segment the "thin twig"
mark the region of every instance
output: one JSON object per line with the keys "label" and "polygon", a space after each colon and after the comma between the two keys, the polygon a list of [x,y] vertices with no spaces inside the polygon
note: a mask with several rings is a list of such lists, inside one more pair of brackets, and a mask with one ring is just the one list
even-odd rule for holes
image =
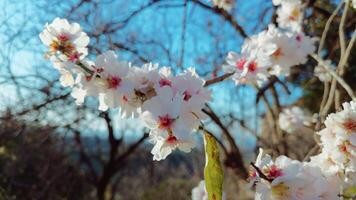
{"label": "thin twig", "polygon": [[220,82],[228,78],[235,73],[227,73],[225,74],[224,74],[220,76],[206,81],[204,85],[204,87],[206,87],[213,84]]}
{"label": "thin twig", "polygon": [[356,100],[355,94],[354,93],[350,86],[334,71],[330,69],[332,68],[327,64],[319,57],[315,54],[310,55],[330,74],[331,74],[338,83],[343,87],[350,97],[354,100]]}
{"label": "thin twig", "polygon": [[261,178],[266,180],[271,183],[273,180],[267,177],[253,162],[249,163],[251,164],[251,166],[255,169],[258,174],[259,178],[260,176]]}

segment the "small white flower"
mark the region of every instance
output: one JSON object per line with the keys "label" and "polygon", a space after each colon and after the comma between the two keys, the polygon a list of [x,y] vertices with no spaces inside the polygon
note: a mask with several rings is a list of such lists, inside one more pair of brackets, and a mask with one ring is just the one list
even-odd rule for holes
{"label": "small white flower", "polygon": [[226,59],[226,63],[223,67],[224,72],[229,73],[233,73],[232,78],[236,84],[245,83],[252,83],[256,82],[258,85],[262,85],[262,83],[268,79],[269,75],[268,70],[271,64],[267,60],[262,57],[259,58],[257,57],[258,53],[253,51],[248,52],[246,51],[239,55],[233,52],[229,52]]}
{"label": "small white flower", "polygon": [[235,4],[235,0],[212,0],[213,5],[218,7],[219,8],[223,9],[227,11],[229,11],[233,8]]}
{"label": "small white flower", "polygon": [[179,75],[173,79],[172,84],[173,91],[179,96],[183,96],[183,104],[181,114],[182,118],[184,122],[189,128],[193,129],[197,128],[200,124],[201,120],[205,120],[207,118],[206,114],[202,112],[203,107],[204,107],[206,102],[210,101],[211,97],[211,92],[206,88],[204,86],[205,81],[198,76],[193,68],[190,68],[183,73]]}
{"label": "small white flower", "polygon": [[307,56],[315,51],[316,47],[315,48],[315,43],[318,39],[314,37],[310,37],[306,35],[302,32],[289,32],[288,34],[292,41],[291,41],[295,49],[294,48],[294,52],[293,57],[294,55],[296,62],[293,64],[297,65],[300,64],[305,64],[307,61]]}
{"label": "small white flower", "polygon": [[181,114],[180,116],[183,102],[183,97],[179,96],[174,96],[172,89],[169,87],[165,87],[158,91],[157,96],[156,96],[145,102],[142,108],[144,112],[141,114],[141,118],[147,127],[151,129],[150,133],[152,140],[155,145],[151,152],[154,156],[154,160],[158,160],[165,159],[167,155],[177,148],[185,152],[190,152],[191,148],[195,147],[195,143],[191,134],[191,130],[184,124]]}
{"label": "small white flower", "polygon": [[311,121],[311,117],[307,116],[305,112],[299,107],[295,106],[291,107],[293,108],[285,108],[279,115],[279,126],[280,126],[282,130],[286,131],[288,133],[295,133],[299,131],[303,131],[303,130],[307,124]]}
{"label": "small white flower", "polygon": [[[285,156],[280,156],[273,162],[268,155],[264,157],[262,155],[263,151],[261,149],[255,164],[259,169],[260,172],[254,172],[251,180],[253,181],[256,186],[256,190],[255,199],[264,200],[287,199],[291,199],[295,200],[300,199],[329,199],[327,200],[337,199],[338,190],[336,182],[325,177],[319,167],[311,165],[308,163],[303,163],[296,160],[293,160]],[[261,172],[264,176],[259,174]]]}
{"label": "small white flower", "polygon": [[356,172],[356,102],[351,102],[349,103],[344,103],[343,105],[344,109],[339,112],[330,114],[325,121],[326,128],[317,133],[320,135],[321,144],[324,156],[328,158],[330,162],[328,163],[336,165],[332,169],[339,169],[341,173],[347,172]]}
{"label": "small white flower", "polygon": [[303,19],[302,2],[298,1],[292,1],[288,0],[290,1],[283,1],[280,3],[280,7],[278,7],[277,12],[277,19],[278,25],[281,29],[282,28],[288,29],[292,31],[301,31],[302,28],[301,25]]}
{"label": "small white flower", "polygon": [[95,62],[95,67],[99,70],[98,74],[100,78],[102,84],[102,88],[100,101],[101,107],[100,105],[101,110],[105,110],[108,108],[115,108],[120,106],[124,101],[126,95],[133,93],[133,85],[130,80],[129,81],[127,77],[129,70],[129,63],[125,62],[118,62],[117,57],[113,51],[109,51],[98,56]]}
{"label": "small white flower", "polygon": [[314,70],[314,75],[322,82],[330,82],[332,78],[331,74],[324,68],[327,67],[332,67],[331,70],[335,70],[335,66],[333,64],[332,66],[331,60],[327,60],[325,63],[327,64],[327,66],[317,65]]}
{"label": "small white flower", "polygon": [[87,46],[89,42],[89,38],[85,32],[84,33],[78,23],[70,23],[65,19],[56,18],[51,24],[46,24],[44,31],[39,35],[40,39],[46,46],[50,47],[50,54],[54,54],[59,53],[64,56],[70,61],[75,62],[79,59],[81,59],[87,55]]}

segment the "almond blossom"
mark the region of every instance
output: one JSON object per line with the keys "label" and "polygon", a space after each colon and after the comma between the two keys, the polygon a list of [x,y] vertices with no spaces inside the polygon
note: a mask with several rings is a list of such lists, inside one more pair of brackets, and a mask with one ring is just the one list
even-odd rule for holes
{"label": "almond blossom", "polygon": [[303,32],[292,32],[283,30],[272,25],[269,25],[267,30],[265,30],[245,40],[241,50],[241,55],[230,51],[226,59],[226,64],[222,66],[225,73],[233,73],[232,78],[236,84],[243,83],[252,83],[256,82],[259,86],[272,75],[281,76],[279,75],[289,76],[291,67],[301,64],[304,64],[307,60],[307,56],[315,51],[315,45],[316,39],[305,35]]}
{"label": "almond blossom", "polygon": [[332,66],[331,60],[327,60],[326,62],[325,60],[325,64],[327,64],[327,66],[323,66],[320,64],[317,65],[314,69],[314,75],[322,82],[330,82],[332,78],[331,74],[325,69],[325,67],[329,67],[332,69],[330,70],[335,70],[335,66],[333,64]]}
{"label": "almond blossom", "polygon": [[278,26],[281,28],[288,29],[292,31],[301,31],[302,28],[301,25],[303,18],[302,2],[298,0],[294,0],[296,1],[282,1],[277,4],[279,6],[277,10],[277,18]]}
{"label": "almond blossom", "polygon": [[101,85],[101,89],[100,93],[102,94],[100,100],[100,105],[99,110],[106,110],[109,108],[115,108],[119,106],[122,101],[119,101],[126,95],[133,92],[133,88],[131,83],[127,76],[129,72],[129,63],[125,62],[118,62],[117,57],[113,51],[109,51],[105,53],[98,56],[95,62],[95,67],[100,71],[96,74],[100,76],[100,80],[99,84]]}
{"label": "almond blossom", "polygon": [[85,57],[88,53],[87,46],[89,42],[89,38],[85,32],[84,33],[78,23],[70,23],[65,19],[56,18],[51,24],[46,24],[43,32],[39,36],[41,40],[44,44],[50,48],[49,55],[53,55],[59,53],[65,56],[67,60],[75,62],[80,58]]}
{"label": "almond blossom", "polygon": [[183,102],[183,96],[174,96],[172,89],[168,87],[165,87],[158,91],[158,95],[145,102],[142,108],[144,110],[141,116],[141,118],[144,123],[150,130],[151,140],[155,145],[151,152],[154,156],[154,160],[158,160],[165,159],[173,150],[177,148],[185,152],[190,152],[191,148],[195,147],[194,141],[192,138],[191,131],[185,125],[181,115],[181,110]]}
{"label": "almond blossom", "polygon": [[263,150],[260,150],[255,165],[259,170],[254,169],[250,181],[252,180],[256,188],[255,200],[276,200],[289,199],[293,200],[326,199],[330,200],[337,199],[338,189],[334,183],[326,178],[318,167],[311,166],[305,163],[282,156],[277,157],[275,161],[272,160],[269,155],[263,156]]}
{"label": "almond blossom", "polygon": [[268,71],[271,63],[267,59],[267,57],[258,57],[259,53],[249,46],[254,45],[254,40],[252,39],[250,40],[246,40],[243,46],[241,56],[234,52],[229,52],[226,58],[226,64],[222,66],[225,73],[233,73],[232,78],[236,84],[245,83],[256,83],[261,86],[265,80],[266,81],[270,75]]}
{"label": "almond blossom", "polygon": [[150,130],[151,142],[155,145],[151,152],[156,160],[165,159],[173,150],[178,149],[188,153],[195,145],[192,134],[206,117],[202,110],[205,105],[211,98],[211,92],[204,87],[205,81],[198,76],[194,69],[190,68],[174,77],[169,67],[161,67],[157,64],[148,63],[140,67],[135,66],[128,62],[119,60],[114,51],[108,51],[98,56],[94,63],[86,58],[89,39],[77,23],[70,23],[65,19],[56,18],[51,24],[47,24],[44,31],[40,35],[42,42],[50,48],[49,57],[55,68],[59,71],[61,84],[65,87],[72,87],[71,96],[76,99],[76,104],[83,104],[87,96],[99,98],[99,110],[119,108],[121,117],[135,117],[141,119]]}
{"label": "almond blossom", "polygon": [[182,118],[185,122],[186,125],[192,129],[196,129],[200,125],[201,121],[207,118],[206,114],[202,112],[205,102],[211,101],[211,91],[210,91],[204,87],[205,81],[199,77],[193,68],[189,68],[183,73],[175,77],[172,81],[172,87],[176,94],[176,95],[183,96],[183,103],[181,112]]}
{"label": "almond blossom", "polygon": [[290,108],[285,108],[279,115],[279,126],[280,126],[282,130],[286,131],[288,133],[295,133],[299,131],[303,131],[310,122],[311,121],[311,117],[307,115],[305,111],[303,111],[300,107],[294,106]]}
{"label": "almond blossom", "polygon": [[343,103],[343,110],[339,112],[330,114],[325,121],[326,128],[317,133],[321,136],[321,140],[323,153],[326,153],[331,160],[336,165],[341,169],[346,172],[356,172],[356,102],[352,102],[348,103]]}

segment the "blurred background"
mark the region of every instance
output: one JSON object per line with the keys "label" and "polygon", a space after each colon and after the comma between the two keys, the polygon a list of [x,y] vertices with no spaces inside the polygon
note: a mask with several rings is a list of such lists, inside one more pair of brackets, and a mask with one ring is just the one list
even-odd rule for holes
{"label": "blurred background", "polygon": [[[197,133],[198,146],[190,155],[176,151],[165,160],[152,162],[151,145],[147,139],[147,131],[137,119],[119,119],[116,110],[98,112],[96,99],[88,99],[84,105],[78,107],[70,95],[70,88],[64,88],[59,84],[57,70],[43,57],[47,49],[41,43],[38,36],[47,22],[51,22],[57,16],[80,24],[90,37],[89,57],[93,58],[106,50],[115,50],[121,60],[128,60],[138,65],[148,62],[158,63],[162,66],[171,66],[177,74],[190,66],[195,67],[202,78],[209,79],[223,74],[221,67],[228,51],[239,51],[244,39],[263,30],[271,23],[275,23],[275,8],[270,0],[236,0],[235,6],[230,13],[214,6],[207,0],[47,0],[0,0],[0,199],[56,200],[63,199],[148,200],[159,199],[182,200],[190,199],[191,191],[203,177],[204,156],[202,135]],[[246,85],[236,86],[230,79],[210,87],[213,92],[213,99],[205,109],[210,118],[205,124],[218,140],[221,146],[221,158],[224,165],[225,178],[224,189],[228,199],[253,199],[253,191],[246,189],[249,162],[255,159],[256,148],[262,147],[273,156],[283,154],[302,161],[307,154],[317,153],[312,131],[288,135],[269,123],[267,109],[279,113],[284,106],[303,105],[311,114],[318,111],[324,85],[312,75],[316,63],[311,60],[304,65],[294,67],[289,78],[280,77],[278,81],[271,80],[259,89]],[[305,2],[306,8],[304,30],[308,35],[320,37],[324,26],[339,1],[310,0]],[[336,16],[325,44],[325,53],[334,63],[339,59],[337,26],[341,16]],[[356,89],[356,52],[352,50],[345,78],[352,87]],[[356,22],[355,12],[350,12],[347,17],[346,32],[349,38]],[[347,96],[341,90],[340,98],[347,101]]]}

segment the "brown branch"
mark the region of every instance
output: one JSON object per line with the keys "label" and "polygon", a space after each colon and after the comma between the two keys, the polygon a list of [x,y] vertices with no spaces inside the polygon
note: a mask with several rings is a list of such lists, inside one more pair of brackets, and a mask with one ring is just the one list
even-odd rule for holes
{"label": "brown branch", "polygon": [[204,87],[210,86],[211,85],[222,81],[230,77],[230,76],[234,74],[235,73],[228,73],[224,74],[218,77],[208,80],[207,79],[204,85]]}
{"label": "brown branch", "polygon": [[248,36],[244,30],[238,23],[234,18],[233,16],[223,9],[216,7],[211,7],[202,2],[198,0],[189,0],[192,2],[198,5],[203,8],[211,11],[223,17],[226,21],[230,23],[235,30],[244,38],[247,38]]}
{"label": "brown branch", "polygon": [[74,139],[79,149],[79,153],[80,159],[88,168],[90,175],[91,173],[91,178],[89,177],[88,179],[94,184],[96,184],[98,179],[98,176],[94,168],[93,164],[90,159],[90,158],[84,149],[84,147],[81,140],[80,133],[79,131],[74,131]]}

